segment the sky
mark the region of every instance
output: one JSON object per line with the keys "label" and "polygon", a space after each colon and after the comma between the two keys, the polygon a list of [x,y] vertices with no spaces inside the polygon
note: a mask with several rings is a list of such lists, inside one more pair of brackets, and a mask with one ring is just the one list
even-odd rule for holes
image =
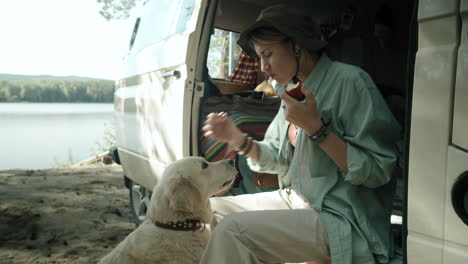
{"label": "sky", "polygon": [[128,46],[135,20],[134,16],[125,20],[115,20],[107,21],[99,14],[100,6],[96,0],[0,0],[0,73],[34,75],[78,76],[99,78],[115,80],[119,77],[122,58]]}

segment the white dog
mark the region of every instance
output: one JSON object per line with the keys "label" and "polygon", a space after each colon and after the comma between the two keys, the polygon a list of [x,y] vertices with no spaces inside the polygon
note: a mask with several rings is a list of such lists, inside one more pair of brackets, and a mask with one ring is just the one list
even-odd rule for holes
{"label": "white dog", "polygon": [[209,197],[228,188],[234,180],[236,171],[231,161],[208,162],[200,157],[188,157],[175,162],[166,168],[160,180],[153,191],[146,220],[135,230],[131,233],[112,251],[101,260],[99,264],[116,264],[159,263],[163,264],[174,263],[180,264],[191,263],[199,263],[210,236],[210,231],[204,225],[210,223],[213,217]]}

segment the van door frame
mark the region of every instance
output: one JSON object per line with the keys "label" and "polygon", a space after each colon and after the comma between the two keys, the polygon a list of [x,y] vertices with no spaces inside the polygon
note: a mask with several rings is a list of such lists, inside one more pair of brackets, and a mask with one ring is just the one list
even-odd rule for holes
{"label": "van door frame", "polygon": [[188,151],[189,155],[199,156],[199,133],[200,107],[201,99],[204,95],[205,91],[205,83],[208,75],[206,63],[209,46],[210,38],[213,31],[214,22],[219,0],[202,0],[202,4],[201,7],[206,11],[202,21],[202,28],[198,47],[192,47],[191,54],[196,54],[195,69],[190,69],[189,72],[194,71],[194,87],[191,108],[191,113],[190,136],[184,137],[185,138],[190,138],[190,148]]}

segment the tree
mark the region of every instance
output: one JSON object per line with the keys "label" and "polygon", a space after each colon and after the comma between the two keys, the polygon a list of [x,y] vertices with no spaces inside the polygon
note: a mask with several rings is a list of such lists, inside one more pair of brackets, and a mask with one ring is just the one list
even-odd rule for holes
{"label": "tree", "polygon": [[0,102],[8,102],[11,96],[10,97],[10,92],[9,88],[3,87],[4,86],[0,87]]}
{"label": "tree", "polygon": [[100,4],[104,4],[99,12],[106,20],[117,19],[125,19],[129,17],[131,9],[135,7],[137,3],[147,1],[145,0],[95,0]]}
{"label": "tree", "polygon": [[224,79],[228,77],[231,73],[229,70],[229,63],[232,62],[234,67],[240,54],[241,50],[240,46],[234,44],[233,54],[229,54],[229,46],[230,38],[232,37],[231,42],[236,43],[239,37],[239,34],[235,34],[231,35],[229,31],[219,29],[215,29],[214,33],[211,37],[209,51],[207,59],[207,66],[209,70],[209,73],[212,78],[217,78]]}
{"label": "tree", "polygon": [[109,80],[81,81],[69,81],[57,80],[53,81],[37,80],[29,80],[25,81],[0,81],[0,102],[104,102],[111,103],[113,100],[114,86],[114,82]]}

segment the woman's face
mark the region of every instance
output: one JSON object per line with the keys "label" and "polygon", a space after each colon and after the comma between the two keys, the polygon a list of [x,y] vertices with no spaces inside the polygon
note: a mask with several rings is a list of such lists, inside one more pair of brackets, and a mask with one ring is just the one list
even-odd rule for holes
{"label": "woman's face", "polygon": [[273,79],[277,81],[280,85],[284,85],[292,79],[296,73],[296,57],[295,59],[293,48],[290,42],[273,42],[269,43],[259,42],[255,42],[254,45],[255,52],[256,52],[260,59],[261,66],[261,70],[269,75]]}

